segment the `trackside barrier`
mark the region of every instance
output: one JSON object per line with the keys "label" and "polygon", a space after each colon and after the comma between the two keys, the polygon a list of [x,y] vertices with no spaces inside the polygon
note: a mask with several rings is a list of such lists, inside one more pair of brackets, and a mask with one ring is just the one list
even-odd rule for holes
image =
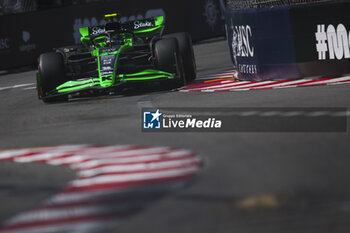
{"label": "trackside barrier", "polygon": [[227,34],[232,60],[243,79],[256,80],[263,80],[267,78],[272,79],[277,79],[281,77],[294,78],[298,76],[297,68],[294,62],[295,60],[293,42],[289,21],[289,7],[277,7],[279,8],[254,9],[238,11],[228,10],[226,20],[227,30]]}
{"label": "trackside barrier", "polygon": [[350,1],[338,1],[309,5],[302,5],[282,7],[277,7],[268,9],[232,10],[226,9],[226,21],[228,41],[232,60],[234,65],[240,73],[240,79],[245,80],[269,80],[290,79],[323,75],[333,75],[350,73],[350,37],[349,33],[350,27],[350,17],[347,15],[350,10]]}
{"label": "trackside barrier", "polygon": [[328,4],[321,4],[313,6],[295,7],[291,8],[290,15],[295,47],[296,61],[299,70],[300,76],[304,76],[329,75],[350,73],[350,52],[349,47],[350,37],[349,33],[350,29],[350,19],[349,15],[350,9],[350,1]]}
{"label": "trackside barrier", "polygon": [[63,46],[76,44],[80,42],[79,27],[91,26],[105,23],[102,15],[112,12],[119,12],[122,17],[122,21],[138,19],[162,15],[166,18],[166,33],[185,31],[191,33],[193,40],[198,40],[225,35],[224,24],[224,17],[225,5],[223,0],[195,0],[191,1],[183,0],[173,1],[153,0],[147,1],[139,0],[129,1],[117,0],[115,1],[101,4],[95,3],[58,8],[42,11],[22,13],[13,15],[0,16],[0,70],[9,68],[35,64],[39,54],[50,51],[54,48]]}

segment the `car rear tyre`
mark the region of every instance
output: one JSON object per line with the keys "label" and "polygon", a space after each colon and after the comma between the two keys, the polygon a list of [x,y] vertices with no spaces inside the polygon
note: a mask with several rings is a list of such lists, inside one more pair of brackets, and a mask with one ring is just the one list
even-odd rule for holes
{"label": "car rear tyre", "polygon": [[183,66],[180,54],[178,43],[175,38],[167,38],[157,41],[155,44],[155,54],[157,62],[157,68],[162,71],[168,72],[176,75],[177,77],[174,79],[169,81],[171,87],[179,87],[184,85],[185,81]]}
{"label": "car rear tyre", "polygon": [[44,102],[51,102],[62,101],[67,100],[67,96],[48,97],[48,92],[52,91],[58,86],[66,81],[65,78],[64,63],[62,55],[55,52],[51,52],[40,55],[39,60],[39,72],[40,80],[38,83],[38,88],[40,88],[39,92],[41,96],[40,96]]}
{"label": "car rear tyre", "polygon": [[178,42],[179,48],[182,58],[184,69],[185,77],[186,81],[192,81],[196,78],[197,74],[196,67],[196,63],[193,49],[192,40],[191,36],[187,33],[184,32],[180,33],[175,33],[166,35],[162,38],[175,38]]}

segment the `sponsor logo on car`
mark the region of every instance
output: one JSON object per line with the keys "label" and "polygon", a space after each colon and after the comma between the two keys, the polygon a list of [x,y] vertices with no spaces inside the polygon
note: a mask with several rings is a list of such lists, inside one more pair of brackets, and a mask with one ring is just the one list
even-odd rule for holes
{"label": "sponsor logo on car", "polygon": [[136,30],[141,29],[147,27],[153,27],[154,25],[155,24],[150,21],[146,21],[148,20],[144,21],[135,21],[134,24],[134,29]]}
{"label": "sponsor logo on car", "polygon": [[116,57],[116,55],[112,54],[111,55],[107,55],[103,56],[100,57],[100,70],[101,70],[100,74],[101,76],[113,74],[114,68],[114,64]]}
{"label": "sponsor logo on car", "polygon": [[104,48],[100,49],[100,51],[101,55],[103,53],[110,53],[116,51],[116,49],[114,48]]}
{"label": "sponsor logo on car", "polygon": [[91,27],[91,34],[94,35],[100,34],[105,32],[106,31],[105,28],[100,27],[96,26],[95,27]]}
{"label": "sponsor logo on car", "polygon": [[335,28],[335,26],[331,24],[327,26],[324,24],[317,25],[317,30],[315,34],[316,42],[317,42],[316,46],[316,50],[318,55],[318,60],[339,60],[346,59],[350,58],[350,51],[349,44],[350,34],[346,28],[343,24],[338,24]]}

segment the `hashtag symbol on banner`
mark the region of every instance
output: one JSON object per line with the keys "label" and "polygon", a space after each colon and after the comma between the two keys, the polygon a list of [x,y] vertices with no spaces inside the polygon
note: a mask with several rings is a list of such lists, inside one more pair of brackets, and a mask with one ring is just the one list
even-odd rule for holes
{"label": "hashtag symbol on banner", "polygon": [[320,60],[324,60],[326,59],[326,55],[328,50],[327,43],[327,34],[325,30],[325,25],[318,25],[317,27],[317,31],[315,34],[317,42],[316,48],[318,53],[318,59]]}

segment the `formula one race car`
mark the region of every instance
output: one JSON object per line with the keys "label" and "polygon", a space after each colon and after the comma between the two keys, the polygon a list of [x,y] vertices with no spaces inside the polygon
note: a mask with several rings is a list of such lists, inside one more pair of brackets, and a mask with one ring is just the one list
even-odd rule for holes
{"label": "formula one race car", "polygon": [[105,15],[107,23],[105,25],[80,28],[81,38],[81,45],[65,47],[57,49],[53,52],[45,53],[40,55],[37,76],[37,87],[39,99],[48,102],[67,100],[69,95],[89,93],[105,94],[114,92],[124,85],[128,84],[133,85],[137,83],[142,85],[154,81],[158,83],[165,84],[172,88],[181,86],[187,81],[195,80],[196,75],[196,67],[191,38],[188,33],[176,33],[162,36],[165,25],[163,16],[120,23],[117,19],[117,14]]}

